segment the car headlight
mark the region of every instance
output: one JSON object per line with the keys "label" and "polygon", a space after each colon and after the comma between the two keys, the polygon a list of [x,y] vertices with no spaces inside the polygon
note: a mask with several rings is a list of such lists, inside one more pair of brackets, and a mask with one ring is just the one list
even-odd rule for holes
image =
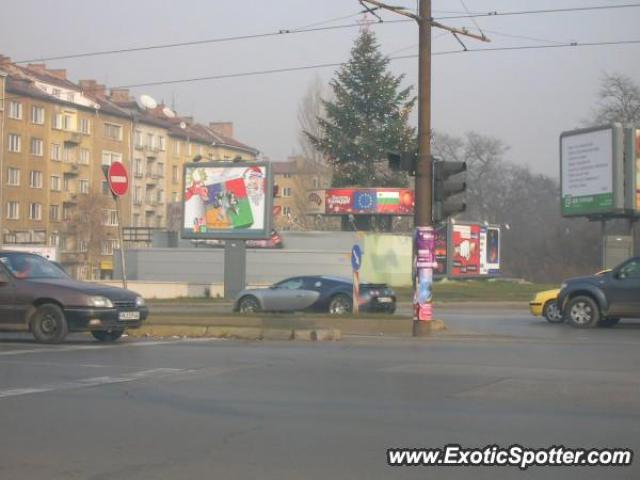
{"label": "car headlight", "polygon": [[110,299],[102,296],[92,296],[94,297],[89,297],[89,305],[93,307],[102,308],[113,308],[114,305]]}
{"label": "car headlight", "polygon": [[143,297],[138,296],[137,298],[136,296],[136,307],[142,307],[146,305],[146,303]]}

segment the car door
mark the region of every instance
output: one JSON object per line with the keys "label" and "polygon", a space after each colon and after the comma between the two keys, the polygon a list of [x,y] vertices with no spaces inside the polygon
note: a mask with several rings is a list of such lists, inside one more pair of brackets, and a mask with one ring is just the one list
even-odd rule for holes
{"label": "car door", "polygon": [[627,317],[640,317],[640,258],[635,258],[628,261],[615,271],[611,276],[606,291],[610,306],[609,310],[612,315]]}
{"label": "car door", "polygon": [[314,296],[314,292],[305,291],[303,278],[298,277],[286,280],[275,285],[266,294],[263,298],[264,310],[291,311],[304,309],[310,303],[310,299]]}
{"label": "car door", "polygon": [[0,326],[14,325],[18,323],[17,306],[15,290],[15,285],[12,279],[5,269],[0,264]]}

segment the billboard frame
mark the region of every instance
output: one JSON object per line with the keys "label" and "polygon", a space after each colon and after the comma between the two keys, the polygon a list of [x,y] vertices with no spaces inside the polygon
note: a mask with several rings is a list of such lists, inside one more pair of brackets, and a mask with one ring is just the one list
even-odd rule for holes
{"label": "billboard frame", "polygon": [[[223,240],[260,240],[269,238],[273,229],[273,172],[271,162],[259,161],[255,162],[249,161],[209,161],[207,162],[193,162],[185,163],[183,167],[183,177],[182,186],[180,236],[182,239],[193,240],[210,240],[214,239]],[[242,229],[225,231],[221,230],[214,230],[206,233],[198,232],[194,232],[184,227],[185,217],[185,199],[184,197],[187,186],[187,170],[195,168],[226,168],[242,168],[259,167],[265,169],[265,178],[266,182],[265,195],[265,215],[263,228],[259,230]]]}
{"label": "billboard frame", "polygon": [[[559,138],[559,151],[560,191],[560,212],[562,217],[584,217],[595,218],[609,215],[613,216],[625,213],[625,199],[624,178],[625,174],[624,155],[625,152],[624,131],[622,124],[618,123],[613,123],[608,125],[604,125],[580,129],[562,132]],[[613,204],[611,208],[595,211],[590,211],[574,213],[566,213],[564,205],[565,197],[563,187],[564,174],[563,169],[563,140],[568,137],[610,130],[612,133],[612,148],[611,169],[612,175],[611,182],[611,194],[613,198]]]}

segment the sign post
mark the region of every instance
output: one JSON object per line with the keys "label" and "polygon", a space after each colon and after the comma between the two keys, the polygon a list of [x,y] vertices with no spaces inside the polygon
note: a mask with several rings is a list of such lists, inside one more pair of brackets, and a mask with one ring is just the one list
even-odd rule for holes
{"label": "sign post", "polygon": [[128,192],[129,181],[128,174],[125,166],[119,162],[113,162],[106,171],[107,180],[116,204],[116,209],[118,220],[118,236],[120,247],[123,287],[127,289],[126,262],[125,264],[124,244],[122,230],[122,224],[120,204],[119,198]]}
{"label": "sign post", "polygon": [[362,263],[362,251],[359,245],[357,244],[353,246],[351,254],[351,261],[353,273],[353,314],[359,314],[359,305],[360,301],[359,286],[359,271],[361,267]]}

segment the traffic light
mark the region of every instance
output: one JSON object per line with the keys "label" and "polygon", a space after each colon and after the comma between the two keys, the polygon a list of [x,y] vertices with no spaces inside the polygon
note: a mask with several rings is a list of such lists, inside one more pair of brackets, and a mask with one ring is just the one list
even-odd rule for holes
{"label": "traffic light", "polygon": [[410,176],[415,176],[416,165],[417,157],[417,152],[413,153],[387,152],[388,162],[389,169],[393,171],[402,171],[406,172]]}
{"label": "traffic light", "polygon": [[433,203],[432,218],[434,223],[441,222],[449,217],[462,212],[466,211],[466,203],[461,199],[452,199],[449,198],[466,192],[466,185],[464,174],[467,169],[466,162],[444,161],[434,157],[432,163],[433,185]]}

